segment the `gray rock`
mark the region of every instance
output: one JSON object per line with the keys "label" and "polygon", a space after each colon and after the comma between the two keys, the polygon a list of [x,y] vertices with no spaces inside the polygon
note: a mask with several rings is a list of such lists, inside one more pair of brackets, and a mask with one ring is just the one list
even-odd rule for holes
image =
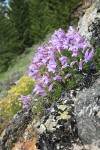
{"label": "gray rock", "polygon": [[87,10],[85,14],[80,20],[78,24],[78,29],[81,34],[82,35],[88,40],[90,40],[88,41],[92,40],[94,41],[94,45],[95,47],[99,47],[100,45],[100,0],[95,0],[95,4],[94,2],[93,5]]}
{"label": "gray rock", "polygon": [[[40,123],[36,124],[35,127],[39,135],[37,145],[40,150],[74,150],[74,143],[78,143],[77,145],[83,146],[81,144],[81,143],[78,139],[77,132],[76,123],[74,115],[74,108],[73,104],[74,104],[72,100],[73,95],[71,95],[71,92],[73,93],[73,91],[71,91],[68,93],[63,93],[61,98],[51,107],[49,111],[46,115],[42,117]],[[82,150],[82,146],[81,148],[80,150]]]}
{"label": "gray rock", "polygon": [[100,75],[99,77],[95,82],[92,87],[89,88],[79,92],[76,97],[75,102],[75,110],[77,125],[78,130],[78,134],[82,142],[85,146],[86,149],[93,150],[99,150],[100,148]]}
{"label": "gray rock", "polygon": [[[93,142],[99,141],[99,135],[100,137],[99,130],[99,120],[98,116],[100,115],[99,110],[99,101],[98,97],[100,89],[99,86],[100,73],[97,73],[97,74],[89,76],[88,78],[84,78],[80,83],[74,90],[70,90],[63,93],[60,99],[56,102],[54,104],[49,110],[41,119],[35,126],[36,129],[38,134],[39,134],[38,138],[37,145],[40,150],[94,150],[94,146],[96,147]],[[89,147],[88,143],[89,144],[91,145]],[[98,146],[97,148],[96,150],[98,150]],[[83,99],[84,101],[81,100]],[[91,115],[90,117],[88,116]]]}

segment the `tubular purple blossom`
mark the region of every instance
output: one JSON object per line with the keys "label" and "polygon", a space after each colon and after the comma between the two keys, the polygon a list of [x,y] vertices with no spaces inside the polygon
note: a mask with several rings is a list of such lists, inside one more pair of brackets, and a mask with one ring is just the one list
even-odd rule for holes
{"label": "tubular purple blossom", "polygon": [[69,73],[65,76],[65,78],[69,78],[73,75]]}
{"label": "tubular purple blossom", "polygon": [[75,66],[76,61],[74,61],[70,63],[70,67],[73,68],[74,64]]}
{"label": "tubular purple blossom", "polygon": [[83,68],[83,64],[82,59],[80,59],[79,66],[79,70],[82,70]]}
{"label": "tubular purple blossom", "polygon": [[69,66],[67,63],[63,65],[62,68],[63,69],[64,69]]}
{"label": "tubular purple blossom", "polygon": [[91,52],[90,50],[90,54],[88,50],[85,52],[84,59],[85,57],[84,61],[87,62],[92,61],[92,59],[94,55],[94,50],[93,47]]}
{"label": "tubular purple blossom", "polygon": [[21,100],[23,105],[24,110],[25,109],[29,109],[30,107],[31,102],[31,98],[29,96],[25,96],[21,95],[21,97],[17,100]]}
{"label": "tubular purple blossom", "polygon": [[65,56],[63,56],[59,59],[62,65],[63,65],[68,62],[68,58]]}
{"label": "tubular purple blossom", "polygon": [[53,85],[52,83],[49,87],[49,91],[52,91],[53,89]]}
{"label": "tubular purple blossom", "polygon": [[59,75],[57,75],[52,79],[57,80],[62,80],[62,77]]}

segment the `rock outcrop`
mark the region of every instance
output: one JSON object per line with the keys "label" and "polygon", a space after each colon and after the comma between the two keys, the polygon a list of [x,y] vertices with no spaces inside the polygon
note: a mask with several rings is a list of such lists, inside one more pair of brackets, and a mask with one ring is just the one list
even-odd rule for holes
{"label": "rock outcrop", "polygon": [[[40,150],[68,150],[72,149],[72,146],[77,140],[78,135],[77,134],[78,132],[77,131],[75,118],[74,113],[74,108],[73,106],[74,102],[73,102],[71,93],[64,93],[59,101],[58,101],[51,107],[46,116],[43,117],[40,122],[38,122],[35,126],[37,131],[39,135],[39,139],[37,145]],[[69,91],[72,92],[74,91]]]}
{"label": "rock outcrop", "polygon": [[81,34],[81,35],[85,36],[86,39],[90,41],[91,40],[95,41],[94,42],[94,46],[96,47],[100,47],[100,2],[99,0],[95,0],[95,1],[91,7],[87,10],[85,14],[80,20],[78,24],[78,29]]}
{"label": "rock outcrop", "polygon": [[55,103],[41,120],[35,126],[36,130],[39,135],[37,145],[40,150],[90,150],[94,150],[94,146],[97,150],[99,150],[100,130],[100,123],[99,125],[100,114],[99,109],[100,111],[100,106],[99,101],[100,95],[99,90],[100,92],[100,74],[98,78],[95,82],[95,78],[91,77],[83,80],[76,89],[67,91],[66,92],[62,94],[61,98],[56,102]]}
{"label": "rock outcrop", "polygon": [[99,150],[100,148],[100,75],[99,77],[92,86],[88,89],[84,89],[84,90],[79,92],[76,97],[75,102],[75,111],[74,111],[76,118],[78,133],[78,135],[82,142],[85,148],[89,150]]}

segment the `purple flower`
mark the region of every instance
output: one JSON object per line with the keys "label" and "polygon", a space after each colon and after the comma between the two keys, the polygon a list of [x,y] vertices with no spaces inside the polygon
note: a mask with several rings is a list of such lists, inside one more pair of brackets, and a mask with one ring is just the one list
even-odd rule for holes
{"label": "purple flower", "polygon": [[65,32],[60,28],[59,30],[58,28],[57,32],[56,30],[54,34],[58,36],[59,39],[65,38],[66,36]]}
{"label": "purple flower", "polygon": [[87,50],[85,53],[84,58],[86,59],[83,61],[88,62],[89,51]]}
{"label": "purple flower", "polygon": [[69,66],[67,63],[63,65],[62,68],[63,69],[64,69]]}
{"label": "purple flower", "polygon": [[69,73],[65,76],[65,78],[69,78],[73,75]]}
{"label": "purple flower", "polygon": [[50,60],[47,66],[49,72],[51,72],[55,73],[57,70],[57,65],[55,60],[51,59]]}
{"label": "purple flower", "polygon": [[31,64],[29,67],[30,71],[34,71],[35,68],[35,70],[39,68],[34,64]]}
{"label": "purple flower", "polygon": [[59,75],[57,75],[52,79],[57,80],[62,80],[62,77]]}
{"label": "purple flower", "polygon": [[34,92],[39,91],[43,90],[42,89],[41,85],[38,83],[35,84]]}
{"label": "purple flower", "polygon": [[83,68],[82,58],[81,60],[80,58],[79,66],[79,70],[82,70]]}
{"label": "purple flower", "polygon": [[21,95],[21,97],[17,100],[21,100],[23,105],[24,110],[25,109],[29,109],[29,107],[31,103],[31,98],[29,96],[25,96]]}
{"label": "purple flower", "polygon": [[68,37],[70,36],[68,35],[74,35],[75,31],[73,27],[71,26],[70,26],[67,33]]}
{"label": "purple flower", "polygon": [[95,70],[96,68],[96,67],[93,62],[90,66],[91,69]]}
{"label": "purple flower", "polygon": [[47,95],[45,91],[39,83],[36,83],[35,85],[34,92],[38,95],[46,96]]}
{"label": "purple flower", "polygon": [[21,100],[23,104],[25,104],[31,101],[31,98],[29,96],[25,96],[21,95],[21,97],[17,100]]}
{"label": "purple flower", "polygon": [[73,68],[74,64],[75,66],[76,61],[74,61],[70,63],[70,67]]}
{"label": "purple flower", "polygon": [[72,52],[72,57],[75,56],[76,58],[77,54],[78,56],[79,50],[77,46],[71,46],[70,49]]}
{"label": "purple flower", "polygon": [[53,85],[52,83],[49,87],[49,91],[52,91],[53,87]]}
{"label": "purple flower", "polygon": [[78,33],[76,33],[75,36],[75,40],[79,45],[79,43],[83,43],[84,42],[84,38]]}
{"label": "purple flower", "polygon": [[55,48],[56,50],[57,48],[58,53],[59,51],[59,54],[62,48],[62,41],[57,37],[58,36],[54,34],[53,36],[52,34],[51,40],[48,42],[51,43]]}
{"label": "purple flower", "polygon": [[94,49],[92,47],[92,51],[89,53],[89,59],[88,57],[89,61],[92,61],[92,59],[94,55]]}
{"label": "purple flower", "polygon": [[91,49],[93,50],[89,53],[88,49],[85,53],[84,58],[85,58],[84,61],[87,62],[92,61],[92,59],[94,55],[94,49]]}
{"label": "purple flower", "polygon": [[65,56],[63,56],[59,59],[62,65],[63,65],[68,62],[68,58]]}
{"label": "purple flower", "polygon": [[42,67],[43,65],[43,63],[42,62],[38,62],[37,65],[38,67]]}
{"label": "purple flower", "polygon": [[29,110],[29,106],[27,105],[23,105],[22,108],[27,110],[28,108]]}
{"label": "purple flower", "polygon": [[69,47],[69,38],[68,40],[67,38],[63,40],[63,47],[62,45],[63,49],[68,49]]}
{"label": "purple flower", "polygon": [[48,76],[44,76],[43,74],[42,81],[41,79],[42,83],[47,84],[51,82],[52,81],[49,75]]}

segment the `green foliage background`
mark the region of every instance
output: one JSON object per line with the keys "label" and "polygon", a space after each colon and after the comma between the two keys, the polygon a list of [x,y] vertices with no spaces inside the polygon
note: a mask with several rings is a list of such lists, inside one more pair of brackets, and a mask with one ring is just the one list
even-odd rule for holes
{"label": "green foliage background", "polygon": [[61,28],[65,30],[66,30],[72,20],[70,18],[72,9],[82,0],[32,0],[0,0],[0,72],[6,71],[11,63],[13,58],[16,58],[16,56],[22,54],[26,49],[39,42],[43,41],[47,34],[51,33],[56,29]]}

